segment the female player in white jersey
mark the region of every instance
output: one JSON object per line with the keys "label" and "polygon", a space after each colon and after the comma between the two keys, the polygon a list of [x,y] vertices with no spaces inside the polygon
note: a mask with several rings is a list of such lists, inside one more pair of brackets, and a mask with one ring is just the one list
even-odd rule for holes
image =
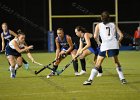
{"label": "female player in white jersey", "polygon": [[[34,60],[30,53],[28,51],[34,47],[32,46],[28,46],[24,45],[25,43],[25,34],[21,32],[20,31],[17,37],[18,38],[15,38],[8,43],[5,50],[6,50],[6,55],[8,60],[10,64],[10,69],[11,73],[10,77],[13,78],[17,77],[16,76],[16,70],[20,67],[22,66],[22,60],[23,60],[21,56],[21,53],[26,51],[28,56],[32,61],[33,63],[34,61]],[[17,67],[16,65],[17,63]]]}
{"label": "female player in white jersey", "polygon": [[[2,44],[2,48],[1,52],[4,52],[5,50],[6,45],[13,39],[17,37],[17,34],[13,31],[9,29],[8,30],[8,26],[7,23],[3,22],[5,23],[2,23],[2,28],[3,32],[1,34]],[[29,67],[29,65],[27,61],[23,58],[23,61],[25,69],[28,69]],[[9,65],[10,65],[10,64],[9,63]]]}
{"label": "female player in white jersey", "polygon": [[[126,81],[123,74],[121,67],[121,65],[118,59],[119,50],[119,46],[121,42],[122,38],[123,40],[123,35],[117,26],[113,23],[109,21],[110,17],[109,18],[109,13],[105,11],[101,14],[101,18],[102,22],[97,24],[95,28],[94,37],[96,40],[99,36],[100,35],[102,42],[100,47],[100,51],[98,55],[96,65],[95,63],[95,68],[92,69],[91,72],[89,79],[82,84],[85,85],[91,85],[92,82],[95,76],[105,57],[112,57],[114,62],[116,66],[116,69],[122,84],[125,84],[126,82]],[[119,36],[119,38],[117,41],[116,35],[116,31]]]}

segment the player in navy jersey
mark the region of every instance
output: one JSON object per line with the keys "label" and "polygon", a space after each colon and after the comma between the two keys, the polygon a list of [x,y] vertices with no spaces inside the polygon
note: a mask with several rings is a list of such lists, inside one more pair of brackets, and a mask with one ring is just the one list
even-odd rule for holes
{"label": "player in navy jersey", "polygon": [[[68,35],[64,34],[64,32],[63,28],[58,28],[57,31],[57,36],[55,40],[56,46],[56,55],[55,59],[57,59],[55,63],[54,62],[53,67],[54,71],[53,70],[48,76],[47,74],[47,78],[50,78],[50,76],[54,76],[56,74],[54,72],[58,67],[58,65],[61,61],[61,60],[67,56],[69,54],[71,54],[72,58],[74,59],[75,56],[77,51],[73,42],[72,41],[71,37]],[[76,59],[73,64],[75,66],[76,66],[78,62]]]}
{"label": "player in navy jersey", "polygon": [[[1,34],[2,44],[2,48],[1,52],[5,51],[5,48],[8,43],[13,39],[17,37],[17,34],[11,30],[7,28],[9,27],[8,26],[7,23],[3,22],[5,23],[2,23],[2,28],[3,32]],[[29,68],[29,65],[27,61],[23,58],[24,67],[27,69]]]}
{"label": "player in navy jersey", "polygon": [[[78,74],[81,75],[86,73],[86,63],[85,58],[86,56],[91,54],[94,53],[95,55],[94,60],[96,63],[97,54],[98,56],[99,49],[98,45],[94,38],[92,34],[87,32],[85,28],[81,26],[77,26],[75,29],[75,32],[78,37],[80,37],[80,42],[78,52],[77,50],[77,55],[80,54],[81,54],[80,57],[81,65],[82,69],[80,73]],[[101,76],[102,74],[102,69],[100,65],[99,75],[97,76]]]}
{"label": "player in navy jersey", "polygon": [[2,44],[2,48],[1,52],[5,51],[5,46],[13,39],[15,38],[13,37],[17,37],[17,34],[11,30],[8,29],[8,27],[7,23],[2,23],[2,28],[3,32],[1,34]]}

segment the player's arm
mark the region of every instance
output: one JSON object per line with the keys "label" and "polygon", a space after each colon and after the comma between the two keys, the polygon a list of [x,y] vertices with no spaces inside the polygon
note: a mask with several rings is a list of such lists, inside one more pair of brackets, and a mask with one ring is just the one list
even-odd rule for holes
{"label": "player's arm", "polygon": [[84,37],[85,39],[86,44],[80,51],[81,53],[85,50],[89,48],[91,46],[90,37],[90,33],[85,33]]}
{"label": "player's arm", "polygon": [[119,36],[118,42],[121,43],[121,42],[123,38],[123,34],[120,29],[116,26],[117,34],[118,32]]}
{"label": "player's arm", "polygon": [[20,53],[27,51],[28,51],[28,50],[33,48],[33,46],[26,46],[22,49],[20,49],[16,41],[13,40],[12,43],[16,50],[17,51]]}
{"label": "player's arm", "polygon": [[80,50],[83,48],[83,44],[81,39],[80,37],[79,43],[79,47],[77,51],[77,54],[76,55],[80,54]]}
{"label": "player's arm", "polygon": [[17,35],[14,31],[10,30],[9,29],[9,33],[15,37],[17,37]]}
{"label": "player's arm", "polygon": [[5,43],[4,39],[3,34],[1,34],[2,44],[2,48],[1,52],[3,52],[4,51]]}
{"label": "player's arm", "polygon": [[93,36],[99,47],[101,44],[101,43],[99,39],[99,24],[97,24],[95,28],[95,32],[94,32]]}
{"label": "player's arm", "polygon": [[71,37],[67,35],[66,38],[69,45],[68,51],[67,49],[65,53],[68,54],[73,48],[73,43]]}
{"label": "player's arm", "polygon": [[27,55],[30,60],[34,63],[35,61],[33,57],[29,51],[27,51]]}
{"label": "player's arm", "polygon": [[[34,63],[35,61],[29,50],[25,51],[27,52],[27,55],[30,60]],[[28,46],[26,42],[24,42],[24,48],[26,48]]]}
{"label": "player's arm", "polygon": [[99,42],[99,24],[97,24],[95,28],[94,37],[97,43]]}
{"label": "player's arm", "polygon": [[60,48],[60,46],[58,40],[58,36],[55,40],[56,46],[56,55],[55,59],[59,58]]}

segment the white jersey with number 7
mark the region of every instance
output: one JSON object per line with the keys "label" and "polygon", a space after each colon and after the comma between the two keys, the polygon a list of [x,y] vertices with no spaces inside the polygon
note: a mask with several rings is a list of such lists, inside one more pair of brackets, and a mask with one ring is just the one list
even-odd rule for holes
{"label": "white jersey with number 7", "polygon": [[114,49],[119,49],[119,45],[116,37],[116,28],[115,24],[111,22],[106,24],[102,24],[104,23],[102,22],[100,23],[99,24],[99,32],[102,42],[100,49],[102,51],[104,51]]}

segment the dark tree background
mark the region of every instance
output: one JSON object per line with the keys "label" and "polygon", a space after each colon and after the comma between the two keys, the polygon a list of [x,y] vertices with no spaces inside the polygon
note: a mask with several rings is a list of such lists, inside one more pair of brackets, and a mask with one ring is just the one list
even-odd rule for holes
{"label": "dark tree background", "polygon": [[[48,4],[48,0],[1,0],[0,3],[0,24],[4,22],[7,22],[9,26],[9,30],[10,29],[16,32],[19,29],[23,30],[26,34],[26,40],[28,44],[32,44],[35,46],[35,50],[47,50],[47,33],[49,29]],[[110,12],[110,14],[113,14],[115,9],[114,10],[115,3],[114,5],[115,0],[52,0],[52,14],[59,15],[65,15],[63,14],[69,15],[74,14],[81,15],[97,14],[101,14],[101,12],[106,10]],[[65,18],[65,19],[58,18],[60,19],[53,19],[53,29],[56,34],[56,29],[59,27],[63,27],[66,33],[72,36],[75,41],[77,37],[75,35],[74,30],[75,26],[80,25],[86,27],[89,32],[92,32],[92,26],[93,22],[96,22],[101,20],[98,18],[77,18],[73,19],[73,18],[69,19]],[[137,0],[118,0],[119,10],[118,8],[119,16],[119,21],[140,21],[139,5],[139,1]],[[130,36],[133,36],[133,31],[137,28],[138,24],[134,24],[132,25],[128,24],[126,25],[119,25],[122,30],[127,32]],[[111,21],[114,21],[113,17]],[[1,28],[0,32],[2,32]]]}

